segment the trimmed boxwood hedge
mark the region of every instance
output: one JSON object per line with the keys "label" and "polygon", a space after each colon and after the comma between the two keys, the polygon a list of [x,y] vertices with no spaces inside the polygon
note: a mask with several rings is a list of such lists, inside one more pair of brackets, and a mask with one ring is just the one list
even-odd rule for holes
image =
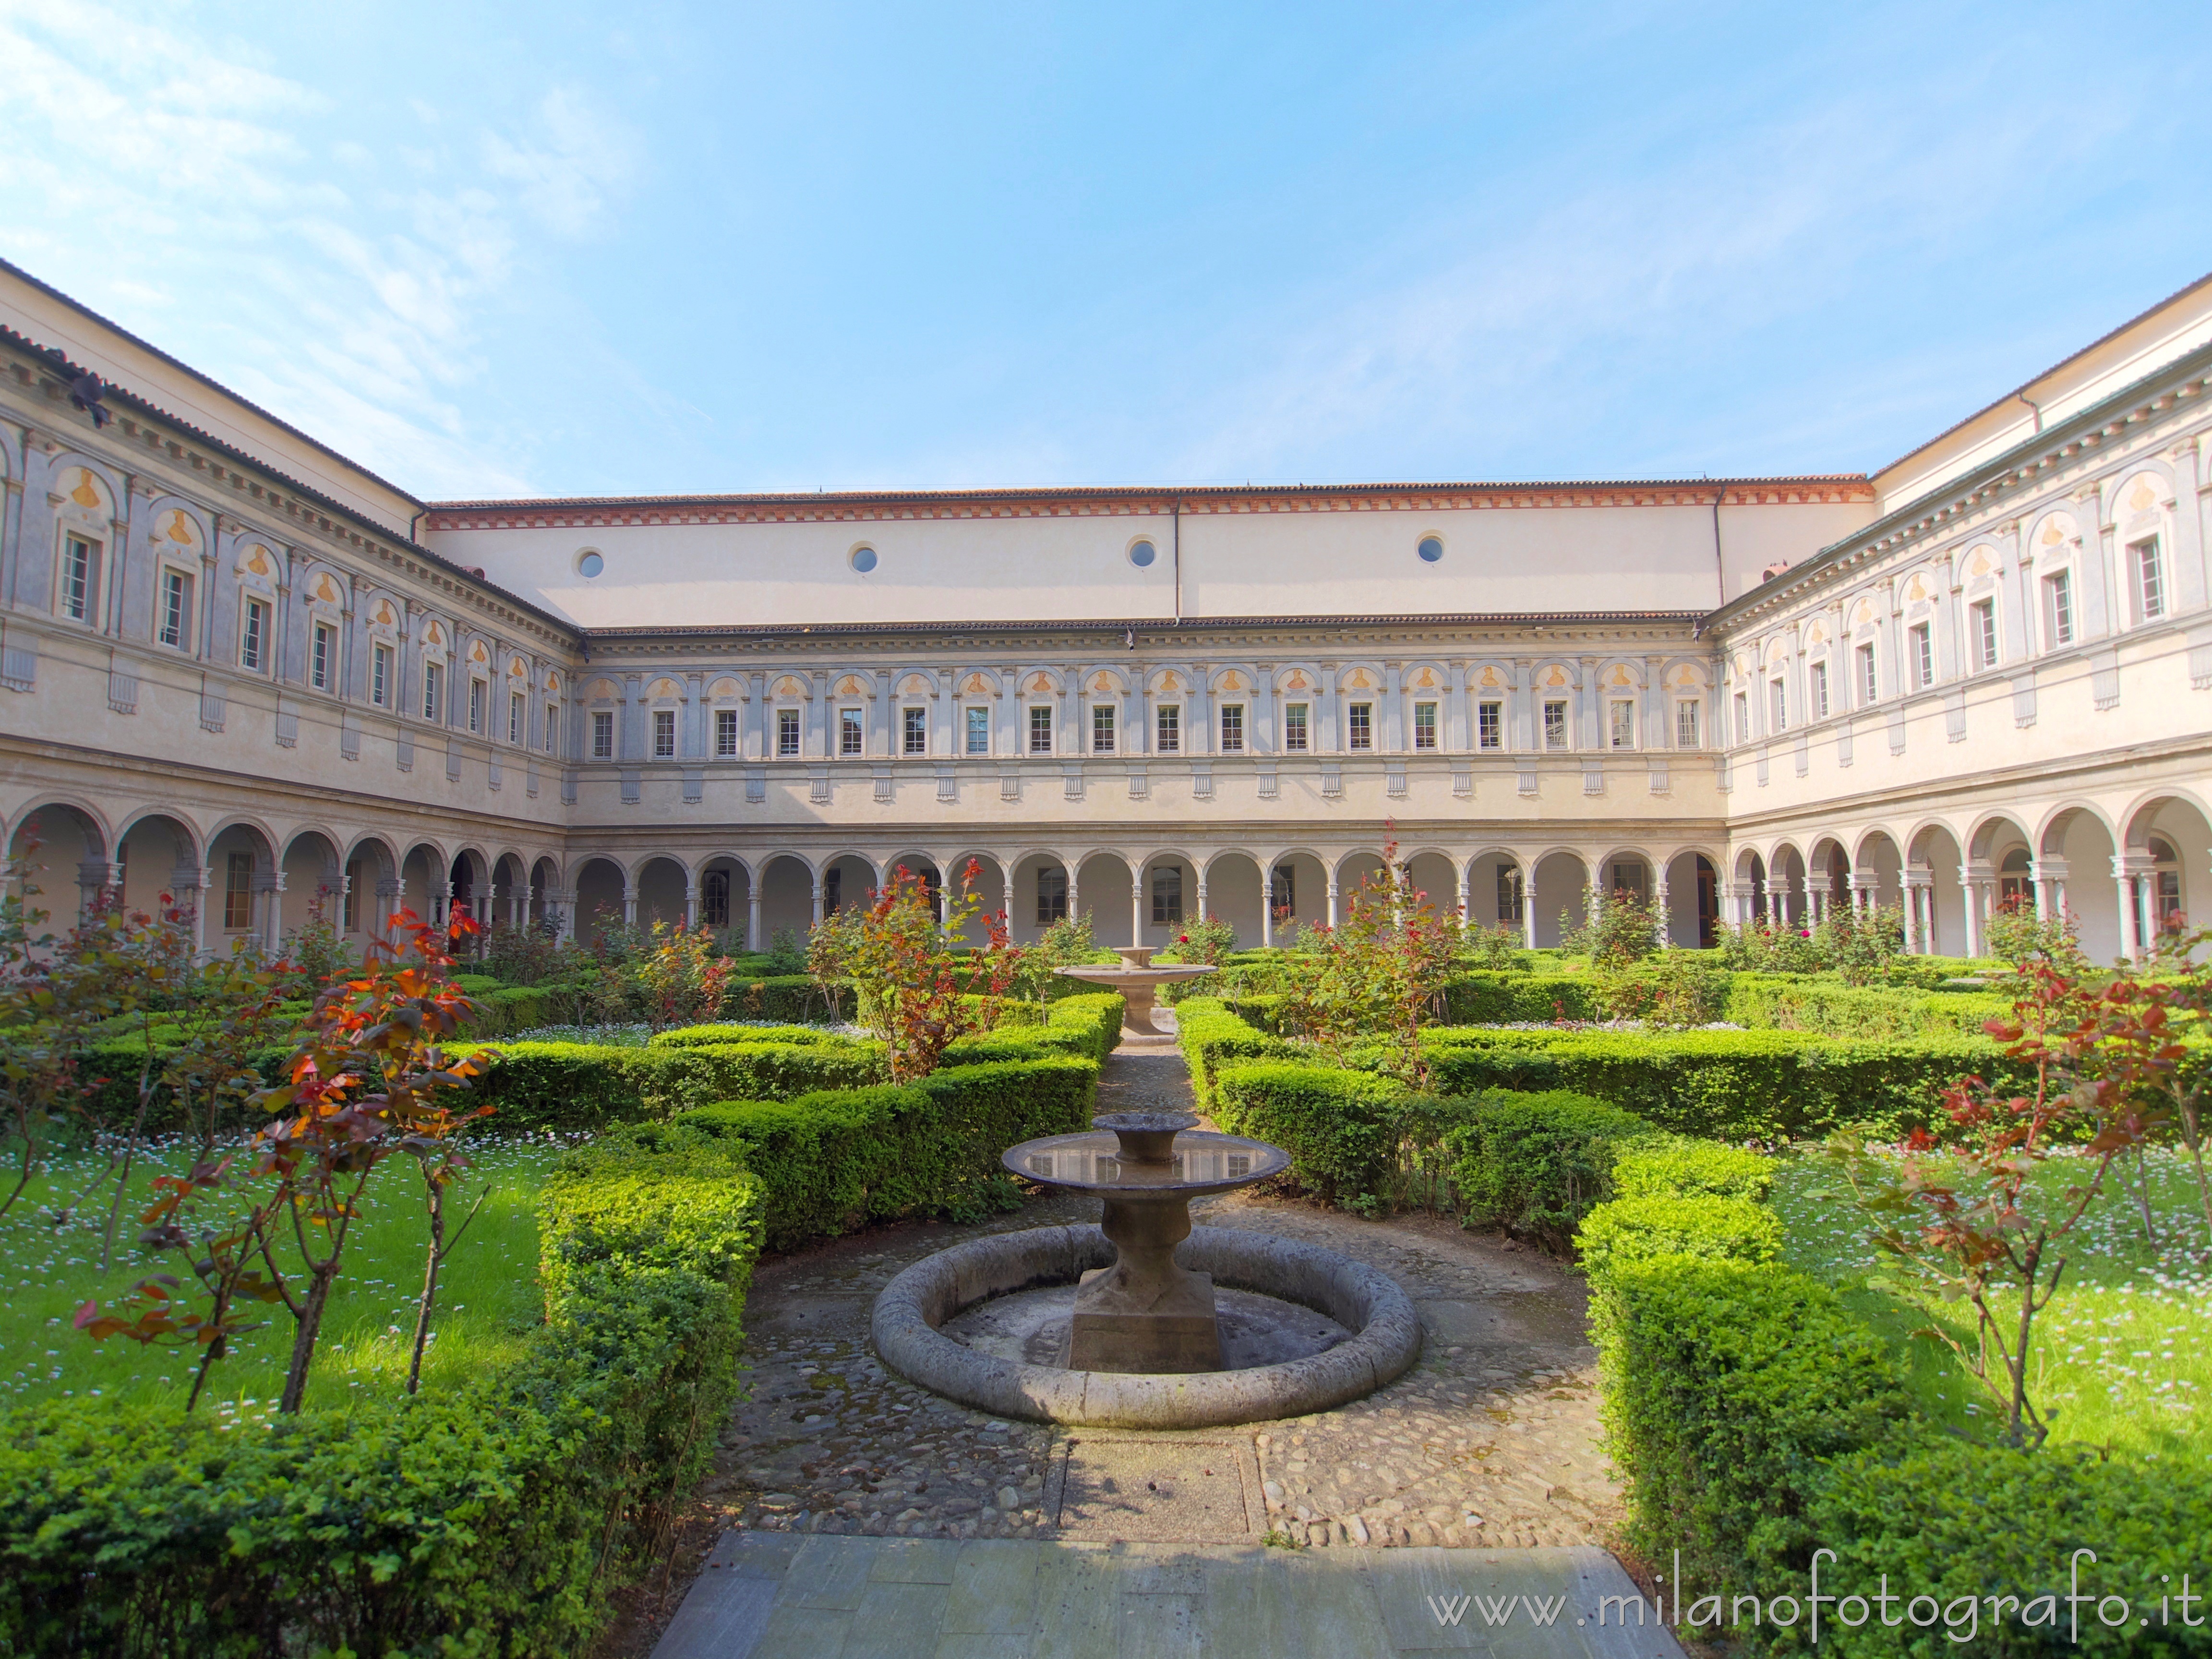
{"label": "trimmed boxwood hedge", "polygon": [[1369,1073],[1326,1066],[1263,1060],[1222,1065],[1215,1073],[1211,1115],[1224,1131],[1279,1145],[1291,1155],[1291,1180],[1331,1202],[1369,1200],[1387,1191],[1399,1166],[1404,1109],[1409,1092],[1402,1083]]}
{"label": "trimmed boxwood hedge", "polygon": [[1845,987],[1836,982],[1799,976],[1737,973],[1729,979],[1723,1018],[1732,1023],[1759,1029],[1806,1031],[1851,1038],[1984,1037],[1985,1021],[2010,1016],[2010,998],[1990,993]]}
{"label": "trimmed boxwood hedge", "polygon": [[1310,1051],[1301,1051],[1295,1044],[1259,1030],[1236,1014],[1218,997],[1193,996],[1183,999],[1176,1010],[1178,1044],[1188,1065],[1194,1098],[1200,1113],[1214,1110],[1213,1083],[1216,1072],[1223,1064],[1257,1059],[1310,1059]]}
{"label": "trimmed boxwood hedge", "polygon": [[1746,1199],[1708,1194],[1652,1193],[1595,1206],[1584,1218],[1574,1240],[1580,1264],[1595,1279],[1629,1263],[1670,1256],[1766,1263],[1779,1258],[1783,1231],[1774,1215],[1762,1205]]}
{"label": "trimmed boxwood hedge", "polygon": [[49,1404],[0,1418],[0,1653],[185,1653],[216,1659],[294,1652],[505,1656],[586,1650],[605,1620],[608,1591],[636,1571],[706,1466],[736,1386],[742,1303],[760,1239],[760,1187],[729,1150],[696,1131],[654,1126],[611,1133],[569,1156],[540,1200],[547,1320],[519,1363],[457,1390],[311,1408],[286,1421],[226,1429],[209,1416],[89,1401]]}
{"label": "trimmed boxwood hedge", "polygon": [[1014,1188],[998,1160],[1006,1147],[1036,1136],[1079,1131],[1088,1125],[1095,1103],[1098,1066],[1085,1057],[1065,1055],[947,1067],[915,1084],[821,1091],[782,1102],[722,1102],[687,1111],[677,1120],[738,1145],[745,1165],[763,1182],[769,1243],[780,1249],[810,1237],[836,1235],[871,1221],[925,1213],[974,1220],[1010,1198]]}
{"label": "trimmed boxwood hedge", "polygon": [[1601,1101],[1565,1091],[1524,1094],[1499,1091],[1481,1097],[1471,1112],[1443,1136],[1451,1176],[1467,1224],[1499,1227],[1530,1237],[1561,1255],[1585,1213],[1613,1195],[1613,1171],[1622,1148],[1659,1133],[1643,1119]]}
{"label": "trimmed boxwood hedge", "polygon": [[1622,1148],[1610,1172],[1615,1195],[1624,1198],[1707,1194],[1764,1202],[1770,1196],[1773,1178],[1774,1159],[1753,1151],[1682,1137],[1669,1137]]}

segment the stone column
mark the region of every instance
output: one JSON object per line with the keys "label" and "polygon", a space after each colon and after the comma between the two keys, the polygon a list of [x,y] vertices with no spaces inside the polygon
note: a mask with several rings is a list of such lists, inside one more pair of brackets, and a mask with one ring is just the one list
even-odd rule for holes
{"label": "stone column", "polygon": [[697,927],[700,894],[698,874],[695,872],[687,874],[684,897],[684,926],[688,930]]}
{"label": "stone column", "polygon": [[824,918],[825,893],[824,885],[826,871],[817,869],[812,875],[811,898],[811,921],[817,927]]}
{"label": "stone column", "polygon": [[1067,882],[1067,914],[1071,919],[1079,915],[1079,860],[1069,858],[1065,863]]}
{"label": "stone column", "polygon": [[119,886],[116,866],[106,859],[91,859],[81,862],[78,867],[78,883],[80,892],[79,922],[88,921],[101,906],[108,891]]}
{"label": "stone column", "polygon": [[169,885],[174,908],[184,915],[184,925],[190,930],[193,956],[197,959],[204,953],[204,894],[210,884],[210,869],[188,858],[179,861],[172,870]]}
{"label": "stone column", "polygon": [[2147,951],[2149,942],[2145,937],[2139,897],[2144,880],[2153,879],[2151,861],[2139,854],[2118,854],[2112,859],[2119,907],[2119,933],[2122,954],[2131,961],[2140,959]]}
{"label": "stone column", "polygon": [[2063,920],[2066,905],[2065,885],[2069,872],[2068,865],[2063,859],[2040,857],[2031,860],[2031,875],[2033,881],[2039,919],[2047,923],[2057,923]]}
{"label": "stone column", "polygon": [[1524,860],[1516,860],[1516,868],[1520,873],[1520,887],[1523,915],[1522,926],[1524,947],[1530,950],[1536,949],[1537,910],[1534,890],[1533,866]]}
{"label": "stone column", "polygon": [[258,935],[263,951],[273,959],[280,949],[282,925],[281,896],[285,889],[281,868],[273,867],[266,871],[256,869],[250,880],[259,909],[252,931]]}
{"label": "stone column", "polygon": [[1654,907],[1657,921],[1656,933],[1658,946],[1662,950],[1671,948],[1671,915],[1669,908],[1669,887],[1663,867],[1655,875]]}
{"label": "stone column", "polygon": [[1273,889],[1272,878],[1275,866],[1271,862],[1264,866],[1261,872],[1261,948],[1270,948],[1273,945],[1273,924],[1272,899]]}
{"label": "stone column", "polygon": [[[1203,866],[1199,866],[1194,860],[1194,894],[1197,921],[1201,923],[1206,919],[1208,886]],[[1185,926],[1190,925],[1190,919],[1187,916]]]}
{"label": "stone column", "polygon": [[1933,871],[1924,867],[1907,867],[1904,878],[1908,919],[1906,949],[1909,954],[1933,954],[1932,896]]}
{"label": "stone column", "polygon": [[1145,923],[1144,903],[1143,866],[1140,861],[1137,875],[1133,881],[1132,895],[1133,945],[1141,945]]}
{"label": "stone column", "polygon": [[1984,917],[1979,914],[1981,874],[1987,867],[1985,864],[1970,860],[1961,865],[1960,871],[1965,923],[1965,954],[1969,959],[1980,954]]}
{"label": "stone column", "polygon": [[1340,926],[1340,888],[1336,872],[1332,867],[1328,872],[1327,882],[1327,925],[1333,929]]}
{"label": "stone column", "polygon": [[748,875],[748,901],[745,942],[747,951],[757,952],[762,949],[762,899],[760,889],[760,872],[755,871]]}
{"label": "stone column", "polygon": [[623,916],[624,927],[635,928],[637,920],[637,890],[634,878],[626,872],[623,878]]}

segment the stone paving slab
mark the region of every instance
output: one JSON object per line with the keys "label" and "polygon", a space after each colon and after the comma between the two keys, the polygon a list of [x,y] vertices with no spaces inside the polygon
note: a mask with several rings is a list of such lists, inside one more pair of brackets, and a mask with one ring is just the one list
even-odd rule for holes
{"label": "stone paving slab", "polygon": [[1682,1650],[1665,1629],[1635,1620],[1644,1610],[1633,1583],[1610,1554],[1591,1547],[1502,1550],[1410,1547],[1383,1551],[1294,1550],[1250,1546],[1031,1540],[917,1540],[822,1534],[805,1539],[734,1529],[722,1538],[656,1650],[653,1659],[1396,1659],[1401,1656],[1492,1655],[1502,1659],[1682,1659]]}

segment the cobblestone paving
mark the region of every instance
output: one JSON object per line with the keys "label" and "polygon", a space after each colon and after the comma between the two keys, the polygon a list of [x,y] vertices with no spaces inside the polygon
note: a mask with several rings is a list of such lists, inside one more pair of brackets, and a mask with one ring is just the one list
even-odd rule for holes
{"label": "cobblestone paving", "polygon": [[[1585,1342],[1582,1285],[1547,1259],[1425,1215],[1370,1223],[1297,1200],[1242,1193],[1193,1206],[1200,1222],[1271,1231],[1322,1244],[1391,1273],[1415,1301],[1425,1326],[1423,1358],[1407,1376],[1369,1399],[1319,1415],[1204,1434],[1249,1436],[1256,1451],[1272,1527],[1290,1540],[1317,1547],[1582,1545],[1604,1542],[1614,1510],[1609,1466],[1597,1445],[1593,1353]],[[1062,1194],[1033,1199],[1020,1212],[975,1227],[921,1224],[885,1227],[762,1263],[748,1304],[750,1395],[732,1420],[705,1493],[734,1524],[758,1529],[963,1538],[1054,1535],[1041,1507],[1052,1458],[1070,1430],[989,1418],[935,1397],[886,1372],[866,1347],[868,1315],[875,1294],[903,1267],[957,1240],[988,1232],[1096,1219],[1097,1202]],[[1182,1058],[1171,1052],[1113,1057],[1102,1080],[1100,1109],[1189,1106]]]}

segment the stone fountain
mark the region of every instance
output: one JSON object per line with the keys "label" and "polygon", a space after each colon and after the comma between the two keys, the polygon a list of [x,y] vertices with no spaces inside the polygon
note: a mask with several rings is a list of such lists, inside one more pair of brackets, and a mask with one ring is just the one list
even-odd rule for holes
{"label": "stone fountain", "polygon": [[1370,1393],[1401,1374],[1419,1354],[1420,1321],[1402,1290],[1385,1274],[1328,1249],[1276,1235],[1191,1224],[1192,1199],[1236,1190],[1286,1171],[1292,1162],[1285,1150],[1243,1137],[1194,1130],[1199,1119],[1181,1111],[1101,1115],[1090,1131],[1025,1140],[1002,1154],[1004,1167],[1028,1180],[1101,1199],[1101,1224],[1055,1226],[975,1237],[907,1267],[878,1296],[871,1326],[876,1352],[890,1369],[941,1395],[994,1413],[1065,1424],[1156,1429],[1191,1428],[1280,1419],[1328,1408]]}
{"label": "stone fountain", "polygon": [[1154,988],[1162,984],[1190,979],[1217,971],[1209,964],[1152,965],[1155,946],[1112,947],[1122,961],[1118,966],[1085,965],[1059,968],[1058,974],[1120,991],[1126,1001],[1121,1042],[1124,1047],[1156,1048],[1173,1044],[1174,1033],[1162,1029],[1155,1020]]}

